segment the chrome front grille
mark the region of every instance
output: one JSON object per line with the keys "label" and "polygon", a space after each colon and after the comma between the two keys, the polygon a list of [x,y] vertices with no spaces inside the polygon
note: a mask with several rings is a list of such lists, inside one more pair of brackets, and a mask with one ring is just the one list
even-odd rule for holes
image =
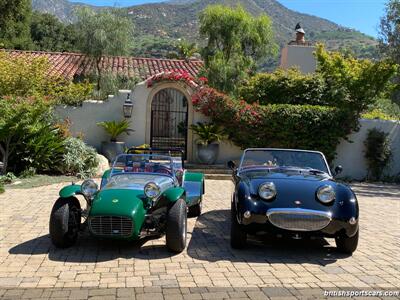
{"label": "chrome front grille", "polygon": [[295,231],[316,231],[320,230],[324,228],[330,223],[331,219],[331,213],[327,212],[295,208],[292,209],[288,208],[289,209],[272,209],[268,210],[267,215],[270,222],[275,226],[283,229]]}
{"label": "chrome front grille", "polygon": [[133,223],[131,219],[127,217],[113,216],[93,216],[95,217],[90,217],[89,222],[90,229],[92,233],[96,235],[107,236],[117,236],[126,237],[131,235],[133,230]]}

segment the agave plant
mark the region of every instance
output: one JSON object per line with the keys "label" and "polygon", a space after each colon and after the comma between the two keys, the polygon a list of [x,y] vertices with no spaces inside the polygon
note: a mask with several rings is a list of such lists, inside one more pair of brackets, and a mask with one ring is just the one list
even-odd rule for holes
{"label": "agave plant", "polygon": [[204,145],[208,145],[215,142],[219,142],[224,138],[224,134],[223,129],[219,126],[215,124],[209,123],[203,123],[199,122],[190,126],[190,129],[199,137],[197,141],[201,144]]}
{"label": "agave plant", "polygon": [[135,131],[129,128],[130,124],[128,120],[125,119],[119,122],[115,121],[106,121],[97,123],[97,125],[102,127],[110,136],[110,141],[112,142],[116,142],[118,137],[119,136],[124,133],[128,134],[129,136],[129,133]]}

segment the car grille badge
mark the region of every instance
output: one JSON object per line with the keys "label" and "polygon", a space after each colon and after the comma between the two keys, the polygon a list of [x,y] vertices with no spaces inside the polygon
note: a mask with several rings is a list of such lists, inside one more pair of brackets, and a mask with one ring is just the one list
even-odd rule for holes
{"label": "car grille badge", "polygon": [[295,204],[299,206],[301,205],[301,201],[295,200],[297,201],[294,201]]}

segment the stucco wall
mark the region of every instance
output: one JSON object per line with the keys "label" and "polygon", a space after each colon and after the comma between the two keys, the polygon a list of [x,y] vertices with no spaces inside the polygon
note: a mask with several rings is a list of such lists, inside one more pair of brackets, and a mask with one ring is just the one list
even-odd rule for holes
{"label": "stucco wall", "polygon": [[359,180],[364,179],[367,175],[367,163],[364,157],[365,152],[364,142],[370,129],[377,128],[389,134],[389,137],[391,141],[391,147],[393,155],[390,166],[386,171],[386,175],[395,175],[400,173],[400,121],[366,120],[362,119],[360,122],[361,127],[359,131],[352,134],[349,137],[350,142],[343,140],[337,148],[337,157],[333,163],[334,166],[342,164],[343,170],[341,177],[347,177]]}
{"label": "stucco wall", "polygon": [[[352,143],[343,140],[337,148],[338,155],[332,165],[342,165],[344,169],[342,176],[357,179],[362,179],[366,177],[367,173],[366,162],[364,158],[364,143],[368,130],[375,127],[389,133],[392,142],[393,156],[390,170],[386,173],[393,175],[400,172],[400,124],[393,121],[369,120],[361,120],[361,129],[349,136]],[[122,91],[119,95],[112,97],[107,101],[85,101],[81,107],[57,107],[56,111],[61,119],[69,118],[71,122],[71,132],[75,135],[82,133],[84,138],[85,142],[100,150],[101,142],[108,139],[103,129],[95,124],[102,121],[116,120],[119,121],[123,118],[123,112],[122,107],[129,91]],[[126,135],[121,136],[121,140],[124,140],[128,146],[136,146],[145,143],[150,143],[150,129],[151,123],[150,119],[151,103],[153,97],[160,89],[172,87],[178,89],[190,99],[190,93],[192,92],[182,85],[174,83],[163,83],[156,85],[149,89],[144,82],[136,86],[131,96],[134,101],[134,105],[133,114],[131,120],[131,128],[136,130],[128,136]],[[236,160],[240,158],[242,151],[239,147],[225,141],[220,144],[220,151],[217,163],[224,164],[230,160]],[[188,158],[190,162],[196,162],[196,141],[191,131],[188,132]],[[189,125],[201,122],[208,121],[207,117],[197,112],[194,112],[189,100]]]}
{"label": "stucco wall", "polygon": [[[68,118],[71,123],[70,131],[74,135],[83,134],[84,141],[98,150],[100,150],[101,142],[109,139],[105,132],[101,127],[97,126],[97,123],[103,121],[119,121],[123,119],[123,105],[129,91],[120,91],[119,95],[109,97],[108,101],[93,101],[91,100],[83,102],[82,106],[77,107],[63,106],[56,107],[56,111],[59,117],[63,119]],[[124,141],[129,145],[140,145],[145,143],[146,125],[146,103],[149,90],[144,84],[139,84],[131,94],[131,97],[134,101],[134,108],[132,118],[130,119],[131,127],[135,131],[129,135],[124,134],[120,136],[120,140]]]}

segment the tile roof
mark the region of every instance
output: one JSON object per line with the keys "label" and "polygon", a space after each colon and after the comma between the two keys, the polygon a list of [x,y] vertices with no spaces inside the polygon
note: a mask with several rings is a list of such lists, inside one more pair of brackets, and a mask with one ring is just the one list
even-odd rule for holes
{"label": "tile roof", "polygon": [[[204,63],[199,60],[187,60],[144,58],[113,56],[106,56],[102,58],[102,68],[111,67],[113,72],[139,78],[145,80],[154,75],[166,71],[186,71],[191,75],[196,77]],[[11,50],[1,50],[7,52],[16,57],[23,55],[27,55],[33,57],[46,57],[50,64],[49,74],[61,75],[69,79],[73,79],[77,77],[89,75],[95,63],[92,59],[80,53],[31,51]]]}

